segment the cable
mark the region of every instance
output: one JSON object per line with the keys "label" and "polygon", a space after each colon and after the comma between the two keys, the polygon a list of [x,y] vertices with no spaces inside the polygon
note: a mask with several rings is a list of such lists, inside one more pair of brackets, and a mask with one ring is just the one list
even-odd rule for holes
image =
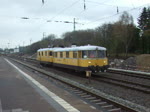
{"label": "cable", "polygon": [[[116,5],[112,5],[106,4],[105,5],[106,1],[109,1],[107,0],[103,2],[96,2],[88,0],[87,2],[96,4],[100,5],[104,5],[114,7],[116,7]],[[121,6],[120,5],[120,7],[121,7]]]}
{"label": "cable", "polygon": [[[50,19],[48,20],[51,21],[59,15],[63,13],[62,12],[63,12],[74,5],[80,1],[81,0],[78,0],[72,3],[72,4],[65,8],[61,10],[60,11],[59,13],[58,13]],[[29,32],[27,36],[28,36],[32,33],[36,31],[37,31],[38,28],[38,30],[42,28],[42,26],[44,26],[47,22],[47,21],[44,23],[40,23],[42,24],[38,25],[38,27],[30,32]]]}
{"label": "cable", "polygon": [[55,18],[67,9],[78,3],[80,0],[78,0],[74,2],[70,5],[62,10],[50,19],[51,20]]}
{"label": "cable", "polygon": [[[114,14],[110,16],[105,17],[97,19],[97,20],[87,23],[85,25],[93,23],[104,19],[111,18],[115,16],[124,12],[124,11],[120,12],[118,14]],[[145,4],[141,6],[138,6],[138,7],[127,10],[126,12],[131,12],[129,11],[135,10],[142,7],[146,5],[149,5],[150,3],[146,4]]]}
{"label": "cable", "polygon": [[[86,10],[83,10],[77,15],[75,16],[78,16],[78,19],[79,17],[82,13],[87,12],[85,11],[90,9],[92,8],[86,8]],[[93,8],[92,9],[93,9],[102,4],[107,2],[109,0],[106,0],[100,3],[98,3],[98,5]],[[86,1],[89,2],[90,2],[90,1]],[[92,2],[93,1],[91,1],[91,2]]]}

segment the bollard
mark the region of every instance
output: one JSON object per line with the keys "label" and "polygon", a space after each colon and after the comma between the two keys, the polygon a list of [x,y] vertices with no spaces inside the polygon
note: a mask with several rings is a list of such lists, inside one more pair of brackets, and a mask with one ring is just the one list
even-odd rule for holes
{"label": "bollard", "polygon": [[91,72],[93,71],[86,71],[86,77],[88,78],[88,82],[91,83]]}

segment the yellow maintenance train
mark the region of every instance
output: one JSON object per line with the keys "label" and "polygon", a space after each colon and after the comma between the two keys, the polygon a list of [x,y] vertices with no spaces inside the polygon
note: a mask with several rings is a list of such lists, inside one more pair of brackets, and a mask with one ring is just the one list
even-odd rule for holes
{"label": "yellow maintenance train", "polygon": [[96,72],[104,72],[108,67],[108,60],[106,56],[106,48],[98,46],[88,45],[84,46],[75,46],[63,48],[47,48],[39,49],[37,52],[37,60],[40,61],[40,64],[51,64],[52,66],[56,66],[66,68],[73,69],[77,71],[91,71],[95,73]]}

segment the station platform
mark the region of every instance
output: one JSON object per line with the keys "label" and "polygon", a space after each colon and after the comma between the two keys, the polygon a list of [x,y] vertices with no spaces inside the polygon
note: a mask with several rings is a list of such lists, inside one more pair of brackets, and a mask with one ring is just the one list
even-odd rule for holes
{"label": "station platform", "polygon": [[50,82],[43,79],[34,74],[34,72],[28,70],[22,66],[20,66],[16,63],[14,63],[4,57],[0,57],[0,112],[99,112],[101,111],[97,109],[86,103],[80,99],[75,96],[51,83]]}

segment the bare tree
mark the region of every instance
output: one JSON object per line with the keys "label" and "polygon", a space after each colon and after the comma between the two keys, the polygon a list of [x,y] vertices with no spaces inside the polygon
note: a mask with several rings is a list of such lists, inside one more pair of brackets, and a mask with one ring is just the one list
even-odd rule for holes
{"label": "bare tree", "polygon": [[126,12],[124,12],[120,17],[119,21],[115,23],[114,28],[114,34],[116,38],[116,40],[117,38],[119,42],[120,40],[120,44],[121,42],[125,50],[125,56],[129,55],[128,54],[128,50],[130,43],[131,45],[131,40],[133,39],[134,35],[134,29],[135,27],[133,23],[133,17]]}

